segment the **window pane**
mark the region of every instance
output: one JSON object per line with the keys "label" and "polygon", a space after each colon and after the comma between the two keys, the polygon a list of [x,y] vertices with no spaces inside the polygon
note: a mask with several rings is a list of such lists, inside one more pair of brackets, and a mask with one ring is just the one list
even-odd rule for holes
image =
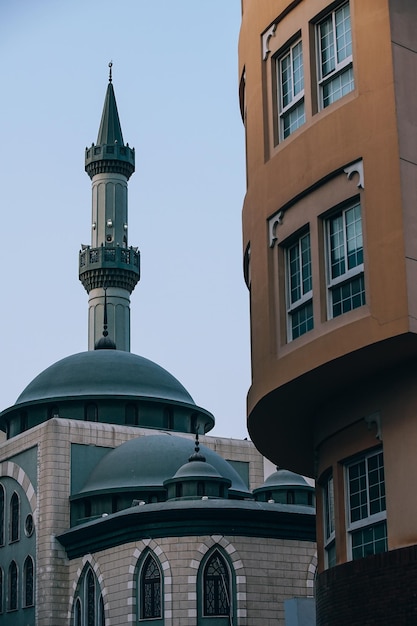
{"label": "window pane", "polygon": [[386,522],[384,521],[380,523],[357,531],[352,533],[352,558],[356,559],[387,551],[387,537]]}
{"label": "window pane", "polygon": [[359,307],[365,305],[365,295],[364,278],[362,274],[354,279],[338,287],[332,288],[332,312],[334,318],[342,314]]}
{"label": "window pane", "polygon": [[291,65],[291,61],[290,52],[286,56],[281,59],[281,84],[282,104],[282,108],[285,108],[292,100],[293,95],[292,78]]}
{"label": "window pane", "polygon": [[320,24],[319,29],[320,44],[321,64],[321,76],[325,77],[335,69],[335,59],[334,42],[333,31],[332,14],[327,19]]}
{"label": "window pane", "polygon": [[313,329],[314,325],[313,310],[312,302],[310,301],[299,308],[295,311],[291,313],[291,319],[292,339],[295,339],[300,336]]}
{"label": "window pane", "polygon": [[351,92],[354,88],[353,68],[350,67],[339,74],[334,78],[323,85],[323,106],[324,108]]}
{"label": "window pane", "polygon": [[296,45],[295,45],[292,51],[293,55],[293,85],[294,83],[293,91],[295,96],[301,92],[304,88],[303,65],[302,46],[301,41]]}
{"label": "window pane", "polygon": [[301,298],[301,291],[300,268],[300,256],[298,242],[289,249],[289,271],[290,293],[290,302],[293,303],[297,301]]}
{"label": "window pane", "polygon": [[303,100],[300,104],[290,111],[282,116],[283,122],[283,134],[284,138],[288,137],[291,134],[301,126],[305,121],[305,112],[304,103]]}
{"label": "window pane", "polygon": [[337,60],[339,63],[352,55],[352,46],[351,33],[350,14],[349,5],[346,4],[335,12],[336,36],[337,56]]}
{"label": "window pane", "polygon": [[362,228],[362,222],[361,218],[360,205],[356,205],[345,212],[346,230],[347,260],[348,270],[363,263],[363,251]]}

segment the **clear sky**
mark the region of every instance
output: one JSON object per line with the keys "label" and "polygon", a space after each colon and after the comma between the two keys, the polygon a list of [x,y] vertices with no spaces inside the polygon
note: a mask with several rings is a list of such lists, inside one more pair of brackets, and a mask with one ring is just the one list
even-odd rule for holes
{"label": "clear sky", "polygon": [[180,380],[198,404],[212,412],[217,420],[212,435],[246,438],[246,394],[250,383],[249,300],[242,273],[241,209],[245,191],[244,132],[238,105],[238,74],[237,51],[241,0],[81,0],[0,0],[1,128],[0,174],[3,239],[0,250],[2,298],[0,317],[2,332],[2,379],[0,410],[12,405],[26,385],[41,371],[62,357],[87,349],[87,295],[78,279],[78,253],[81,243],[90,243],[91,207],[91,182],[84,170],[84,149],[96,140],[108,78],[108,61],[113,60],[113,80],[124,139],[136,148],[136,172],[129,181],[129,245],[138,245],[141,252],[141,280],[131,297],[131,350],[160,364]]}

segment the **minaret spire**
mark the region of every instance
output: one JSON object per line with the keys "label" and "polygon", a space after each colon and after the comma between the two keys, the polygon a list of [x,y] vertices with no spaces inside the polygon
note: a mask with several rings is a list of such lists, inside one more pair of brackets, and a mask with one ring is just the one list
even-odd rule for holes
{"label": "minaret spire", "polygon": [[92,181],[92,218],[91,245],[83,246],[80,252],[79,278],[89,295],[89,334],[88,346],[91,351],[101,338],[105,312],[107,317],[106,323],[118,349],[130,351],[130,295],[140,278],[140,261],[138,248],[128,247],[128,201],[127,182],[135,170],[135,151],[124,143],[112,80],[112,62],[109,62],[109,78],[97,140],[85,153],[85,169]]}

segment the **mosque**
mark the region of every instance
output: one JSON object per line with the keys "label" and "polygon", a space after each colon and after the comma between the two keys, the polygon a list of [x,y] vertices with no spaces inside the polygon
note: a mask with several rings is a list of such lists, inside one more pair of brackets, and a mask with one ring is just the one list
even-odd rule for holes
{"label": "mosque", "polygon": [[215,422],[210,412],[196,405],[189,393],[177,379],[156,363],[130,352],[130,296],[140,277],[140,253],[128,243],[128,181],[135,168],[135,150],[124,143],[114,92],[111,67],[97,142],[85,150],[85,169],[92,182],[91,245],[82,246],[79,256],[79,279],[89,295],[89,351],[65,357],[39,374],[23,391],[14,405],[0,413],[0,428],[4,435],[0,447],[0,626],[109,626],[148,623],[158,626],[306,626],[314,623],[313,589],[316,566],[314,490],[302,476],[280,468],[266,478],[263,459],[251,441],[207,436]]}

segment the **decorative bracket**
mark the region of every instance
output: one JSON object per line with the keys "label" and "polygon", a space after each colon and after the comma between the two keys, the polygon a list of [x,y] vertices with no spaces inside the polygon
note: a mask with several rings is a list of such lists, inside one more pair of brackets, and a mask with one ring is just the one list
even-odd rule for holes
{"label": "decorative bracket", "polygon": [[276,24],[274,23],[262,36],[262,57],[264,61],[266,60],[270,52],[269,47],[269,41],[271,37],[275,35],[276,28]]}
{"label": "decorative bracket", "polygon": [[370,430],[372,425],[376,425],[376,438],[382,441],[382,432],[381,417],[379,412],[375,412],[370,415],[365,417],[364,419],[368,426],[369,431]]}
{"label": "decorative bracket", "polygon": [[344,172],[347,174],[348,180],[351,180],[354,174],[357,173],[359,177],[357,187],[364,189],[364,178],[363,161],[361,158],[344,169]]}
{"label": "decorative bracket", "polygon": [[273,248],[278,240],[277,233],[277,227],[282,224],[284,215],[284,211],[280,210],[272,217],[268,220],[269,232],[269,248]]}

